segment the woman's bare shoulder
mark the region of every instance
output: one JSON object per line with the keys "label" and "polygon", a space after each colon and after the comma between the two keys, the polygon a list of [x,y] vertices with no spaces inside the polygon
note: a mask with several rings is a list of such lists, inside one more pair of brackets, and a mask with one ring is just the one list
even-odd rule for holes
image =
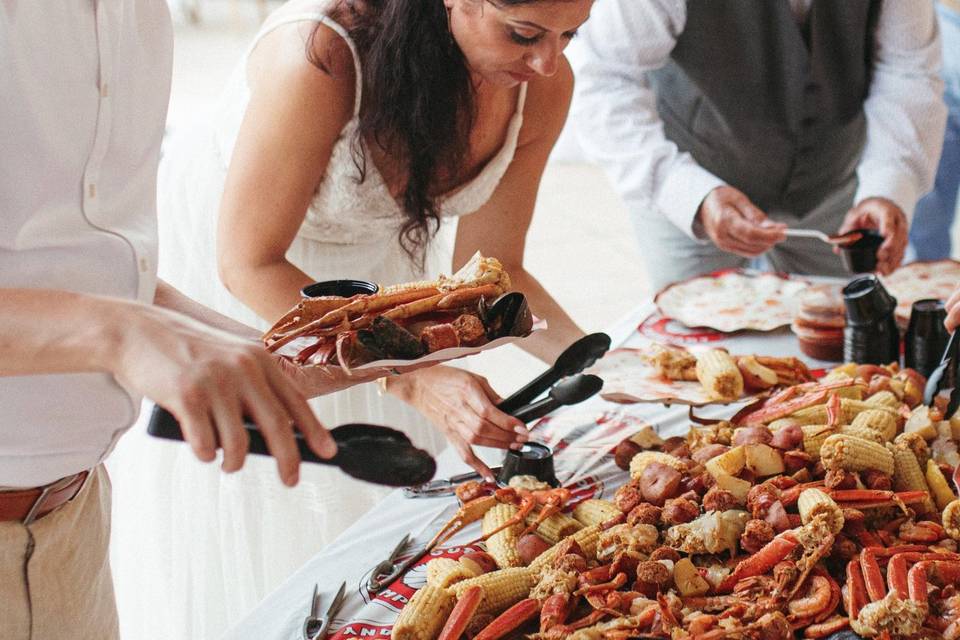
{"label": "woman's bare shoulder", "polygon": [[524,107],[524,124],[520,136],[520,144],[531,142],[544,136],[557,136],[565,123],[573,93],[574,79],[572,68],[564,55],[559,57],[557,73],[548,77],[540,77],[529,82]]}

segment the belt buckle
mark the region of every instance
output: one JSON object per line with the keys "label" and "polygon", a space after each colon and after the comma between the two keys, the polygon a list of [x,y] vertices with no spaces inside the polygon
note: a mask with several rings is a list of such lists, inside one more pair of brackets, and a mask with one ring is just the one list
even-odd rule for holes
{"label": "belt buckle", "polygon": [[[43,487],[40,494],[34,502],[22,522],[27,527],[37,519],[40,510],[49,495],[54,491],[65,488],[75,481],[79,473],[75,475],[59,480]],[[92,474],[92,471],[81,472],[86,474],[81,484],[74,496],[75,497],[84,489]],[[70,501],[68,499],[64,504]]]}

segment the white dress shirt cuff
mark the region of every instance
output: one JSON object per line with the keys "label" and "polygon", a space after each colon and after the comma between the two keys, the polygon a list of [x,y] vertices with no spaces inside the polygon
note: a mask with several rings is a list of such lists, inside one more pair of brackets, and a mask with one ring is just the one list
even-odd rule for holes
{"label": "white dress shirt cuff", "polygon": [[701,224],[697,220],[697,213],[702,202],[711,191],[726,183],[688,158],[686,162],[677,162],[671,169],[658,189],[656,204],[659,210],[672,223],[692,239],[701,242],[707,240]]}
{"label": "white dress shirt cuff", "polygon": [[917,186],[906,172],[891,166],[861,165],[858,169],[859,184],[854,202],[855,205],[867,198],[876,197],[886,198],[898,206],[906,216],[908,223],[912,220],[914,209],[919,197]]}

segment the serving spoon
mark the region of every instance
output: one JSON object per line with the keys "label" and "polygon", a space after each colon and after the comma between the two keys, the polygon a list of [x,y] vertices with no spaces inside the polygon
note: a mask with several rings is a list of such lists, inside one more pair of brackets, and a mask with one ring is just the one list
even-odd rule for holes
{"label": "serving spoon", "polygon": [[[301,433],[295,433],[297,447],[302,461],[339,467],[345,473],[355,478],[376,484],[395,487],[402,487],[421,484],[431,479],[436,471],[436,463],[430,454],[414,446],[406,434],[391,428],[377,425],[355,423],[338,426],[329,431],[338,447],[336,455],[329,459],[320,458],[308,445]],[[171,413],[159,406],[155,406],[147,430],[151,435],[162,438],[183,441],[184,437],[179,423]],[[270,455],[266,441],[257,427],[249,422],[245,422],[244,427],[249,437],[249,452],[261,455]]]}

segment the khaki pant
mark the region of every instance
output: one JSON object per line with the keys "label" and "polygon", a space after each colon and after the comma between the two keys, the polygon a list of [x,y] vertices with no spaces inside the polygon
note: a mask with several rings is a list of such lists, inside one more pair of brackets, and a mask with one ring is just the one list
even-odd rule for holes
{"label": "khaki pant", "polygon": [[108,556],[110,529],[110,483],[104,466],[99,465],[83,490],[70,502],[28,526],[18,522],[0,522],[0,638],[5,640],[114,640],[120,637]]}

